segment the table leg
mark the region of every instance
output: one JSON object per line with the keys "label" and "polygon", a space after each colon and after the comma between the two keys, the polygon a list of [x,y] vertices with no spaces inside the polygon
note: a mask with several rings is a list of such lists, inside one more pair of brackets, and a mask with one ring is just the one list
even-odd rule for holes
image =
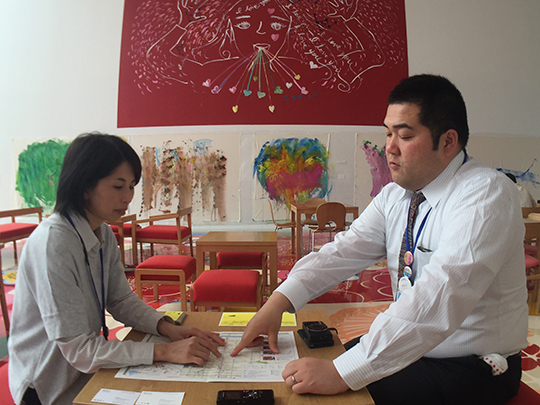
{"label": "table leg", "polygon": [[205,252],[203,248],[199,246],[197,246],[196,253],[196,273],[194,279],[194,280],[203,273],[205,265]]}
{"label": "table leg", "polygon": [[278,263],[277,265],[278,259],[277,246],[273,247],[269,251],[269,259],[270,281],[270,288],[271,292],[275,290],[277,288],[278,280]]}
{"label": "table leg", "polygon": [[[302,230],[301,213],[296,214],[296,260],[298,260],[302,257],[303,253],[302,248]],[[294,212],[292,215],[294,216]]]}
{"label": "table leg", "polygon": [[210,258],[209,265],[210,263],[210,269],[216,269],[218,268],[217,263],[217,252],[209,252]]}

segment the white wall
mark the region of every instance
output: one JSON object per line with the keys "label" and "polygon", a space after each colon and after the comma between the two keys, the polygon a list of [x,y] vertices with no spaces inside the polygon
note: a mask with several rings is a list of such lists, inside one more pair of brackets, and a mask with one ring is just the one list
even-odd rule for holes
{"label": "white wall", "polygon": [[[351,203],[354,195],[354,133],[372,133],[383,129],[370,127],[293,127],[289,126],[199,127],[174,127],[117,129],[116,125],[118,74],[123,8],[123,0],[61,1],[0,0],[0,141],[0,209],[14,208],[16,161],[12,144],[13,138],[72,138],[80,133],[96,130],[123,135],[158,133],[165,134],[242,133],[244,151],[249,152],[252,133],[268,133],[272,138],[293,131],[303,134],[327,132],[333,134],[331,147],[334,173],[332,198]],[[406,0],[410,73],[437,73],[449,77],[461,90],[467,103],[472,134],[538,137],[537,117],[540,112],[540,34],[540,2],[536,0],[451,0]],[[244,171],[241,180],[241,220],[247,222],[251,217],[249,200],[253,181]],[[246,153],[247,159],[252,159],[253,153]]]}

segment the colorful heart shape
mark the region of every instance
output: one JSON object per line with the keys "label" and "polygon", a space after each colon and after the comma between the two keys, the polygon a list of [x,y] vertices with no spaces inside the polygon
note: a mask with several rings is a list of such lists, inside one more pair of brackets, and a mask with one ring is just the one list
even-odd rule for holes
{"label": "colorful heart shape", "polygon": [[268,8],[267,10],[269,14],[273,14],[275,11],[275,9],[273,8]]}
{"label": "colorful heart shape", "polygon": [[272,33],[271,38],[273,41],[278,41],[279,37],[279,34],[273,34]]}
{"label": "colorful heart shape", "polygon": [[236,113],[237,113],[238,109],[238,105],[236,105],[232,107],[233,112]]}
{"label": "colorful heart shape", "polygon": [[211,93],[216,94],[218,94],[220,90],[221,89],[217,86],[215,86],[211,91]]}
{"label": "colorful heart shape", "polygon": [[206,81],[201,84],[206,87],[210,87],[211,83],[211,81],[212,80],[208,79]]}
{"label": "colorful heart shape", "polygon": [[292,87],[292,83],[287,82],[286,85],[286,87],[290,89]]}
{"label": "colorful heart shape", "polygon": [[230,88],[229,87],[229,91],[233,94],[235,94],[235,93],[237,89],[237,88],[238,87],[234,86]]}
{"label": "colorful heart shape", "polygon": [[312,61],[310,61],[310,67],[311,69],[315,69],[318,68],[318,65]]}
{"label": "colorful heart shape", "polygon": [[308,94],[308,92],[305,87],[302,87],[301,89],[301,93],[304,95]]}
{"label": "colorful heart shape", "polygon": [[247,89],[243,91],[245,96],[247,97],[252,94],[252,91],[251,91]]}
{"label": "colorful heart shape", "polygon": [[283,88],[282,90],[280,86],[276,86],[274,90],[274,93],[277,94],[282,94],[283,92]]}
{"label": "colorful heart shape", "polygon": [[298,74],[297,74],[294,76],[296,80],[299,80],[301,76]]}
{"label": "colorful heart shape", "polygon": [[271,112],[273,113],[275,109],[275,106],[273,105],[271,105],[268,107]]}
{"label": "colorful heart shape", "polygon": [[253,80],[255,83],[258,79],[258,77],[256,76],[255,77],[254,75]]}
{"label": "colorful heart shape", "polygon": [[266,93],[261,91],[258,91],[257,94],[259,99],[264,98],[266,95]]}

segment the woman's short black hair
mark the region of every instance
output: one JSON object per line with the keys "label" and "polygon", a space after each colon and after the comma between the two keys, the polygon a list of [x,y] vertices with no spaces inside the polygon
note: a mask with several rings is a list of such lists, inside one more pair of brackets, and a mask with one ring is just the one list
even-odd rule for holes
{"label": "woman's short black hair", "polygon": [[86,218],[84,194],[95,187],[100,180],[110,175],[122,162],[127,162],[132,168],[136,183],[141,179],[141,163],[137,154],[129,144],[117,136],[94,132],[80,135],[69,146],[64,159],[58,185],[56,205],[54,211],[65,216],[70,212],[75,212]]}

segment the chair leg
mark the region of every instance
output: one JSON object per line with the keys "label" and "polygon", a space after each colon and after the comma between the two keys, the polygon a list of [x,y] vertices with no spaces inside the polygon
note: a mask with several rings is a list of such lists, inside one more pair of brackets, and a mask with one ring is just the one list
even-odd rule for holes
{"label": "chair leg", "polygon": [[13,241],[14,247],[14,259],[15,265],[18,265],[17,247],[17,241]]}
{"label": "chair leg", "polygon": [[[6,336],[9,336],[10,325],[10,321],[9,319],[7,306],[3,281],[2,275],[0,269],[0,303],[2,314],[4,321]],[[0,257],[0,268],[1,266],[1,255]]]}

